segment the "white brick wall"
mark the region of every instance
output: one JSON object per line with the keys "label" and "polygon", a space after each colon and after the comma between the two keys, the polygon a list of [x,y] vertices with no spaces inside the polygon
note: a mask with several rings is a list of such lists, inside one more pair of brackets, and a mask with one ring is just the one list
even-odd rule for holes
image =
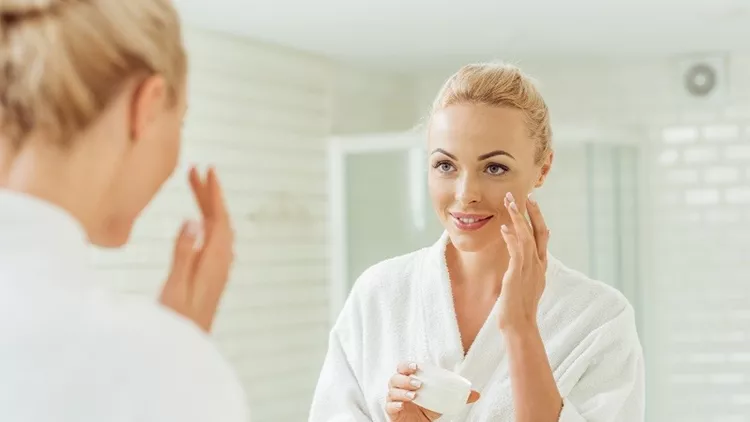
{"label": "white brick wall", "polygon": [[750,347],[749,300],[746,282],[750,267],[748,256],[750,233],[750,178],[747,173],[750,162],[750,56],[733,56],[729,62],[729,94],[725,102],[703,105],[687,99],[681,92],[678,70],[670,61],[595,67],[588,71],[584,66],[550,67],[548,72],[533,71],[541,81],[558,125],[616,128],[644,134],[638,141],[643,159],[639,164],[644,192],[639,214],[646,216],[639,245],[645,262],[636,291],[640,292],[641,331],[646,349],[649,388],[648,393],[649,421],[677,421],[744,420],[750,412],[750,373],[744,360]]}
{"label": "white brick wall", "polygon": [[657,404],[661,415],[679,415],[682,421],[744,420],[750,412],[750,371],[747,364],[750,347],[750,290],[747,285],[750,268],[750,178],[747,173],[750,156],[740,153],[750,147],[750,119],[728,119],[718,111],[703,117],[709,124],[693,123],[690,119],[676,122],[660,131],[654,130],[652,162],[653,216],[655,229],[651,238],[658,255],[654,257],[653,273],[648,288],[651,304],[654,308],[651,332],[663,334],[652,341],[652,371],[655,382],[652,387],[662,400]]}
{"label": "white brick wall", "polygon": [[344,135],[360,133],[395,132],[411,128],[418,119],[416,103],[415,86],[411,77],[407,75],[385,73],[369,69],[345,67],[340,67],[335,71],[334,82],[334,92],[332,108],[332,132],[338,135]]}

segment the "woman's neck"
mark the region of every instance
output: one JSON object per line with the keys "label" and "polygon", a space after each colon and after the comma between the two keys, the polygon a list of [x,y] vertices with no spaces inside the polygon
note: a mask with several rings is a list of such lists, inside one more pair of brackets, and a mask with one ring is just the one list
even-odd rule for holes
{"label": "woman's neck", "polygon": [[96,188],[97,182],[85,166],[83,160],[77,160],[75,155],[64,155],[60,152],[48,147],[36,145],[29,145],[9,158],[4,156],[0,173],[0,186],[10,190],[30,195],[55,205],[65,210],[81,224],[87,232],[97,226],[100,197],[100,190]]}
{"label": "woman's neck", "polygon": [[466,289],[485,295],[498,296],[502,286],[502,279],[508,267],[509,257],[506,245],[503,241],[499,241],[481,250],[474,252],[460,251],[449,242],[446,247],[446,260],[452,283],[454,287]]}
{"label": "woman's neck", "polygon": [[0,135],[0,187],[6,187],[7,182],[12,165],[17,152],[13,147],[10,140]]}

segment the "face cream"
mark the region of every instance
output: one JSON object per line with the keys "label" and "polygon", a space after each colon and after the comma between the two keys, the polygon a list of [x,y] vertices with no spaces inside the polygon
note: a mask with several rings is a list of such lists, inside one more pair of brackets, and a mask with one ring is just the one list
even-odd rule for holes
{"label": "face cream", "polygon": [[422,386],[417,392],[417,396],[412,402],[423,408],[443,415],[460,413],[466,405],[471,392],[471,382],[459,375],[450,371],[433,365],[425,364],[418,364],[418,370],[412,377],[417,379],[422,382]]}

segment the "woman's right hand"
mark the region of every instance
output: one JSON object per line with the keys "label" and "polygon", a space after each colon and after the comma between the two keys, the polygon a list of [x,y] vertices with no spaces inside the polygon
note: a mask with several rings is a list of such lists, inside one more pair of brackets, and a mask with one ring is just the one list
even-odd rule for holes
{"label": "woman's right hand", "polygon": [[[405,362],[398,365],[397,369],[397,373],[390,378],[388,387],[389,387],[386,403],[386,411],[392,422],[430,422],[437,419],[442,415],[422,408],[412,402],[415,398],[422,385],[420,381],[412,376],[417,372],[418,368],[417,363]],[[467,403],[470,404],[476,402],[480,396],[478,392],[472,390]]]}

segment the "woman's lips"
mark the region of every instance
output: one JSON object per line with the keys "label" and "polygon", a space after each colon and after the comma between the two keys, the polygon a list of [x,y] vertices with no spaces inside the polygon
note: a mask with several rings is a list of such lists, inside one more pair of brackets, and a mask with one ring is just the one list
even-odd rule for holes
{"label": "woman's lips", "polygon": [[486,223],[490,221],[493,216],[489,215],[472,214],[464,213],[452,212],[450,214],[455,225],[459,230],[466,231],[475,231],[483,227]]}

